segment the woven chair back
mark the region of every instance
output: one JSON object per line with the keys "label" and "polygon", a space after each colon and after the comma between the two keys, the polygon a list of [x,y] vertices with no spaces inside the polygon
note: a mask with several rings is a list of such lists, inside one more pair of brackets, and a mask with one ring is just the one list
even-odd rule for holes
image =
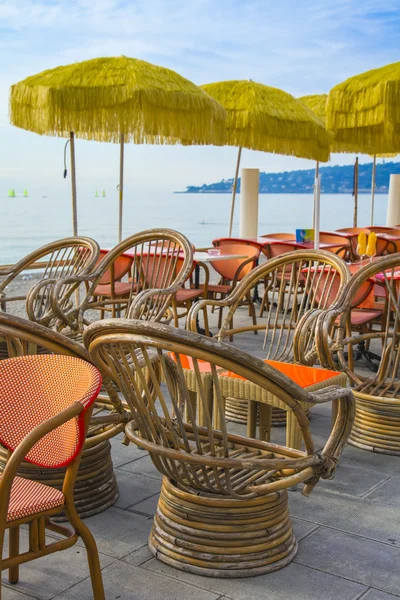
{"label": "woven chair back", "polygon": [[[120,304],[120,314],[131,317],[157,321],[163,318],[174,294],[183,284],[189,275],[193,267],[193,250],[192,246],[185,236],[175,231],[166,229],[154,229],[141,232],[124,240],[107,253],[99,264],[94,278],[91,283],[88,293],[81,305],[78,319],[81,323],[80,329],[83,329],[84,313],[89,309],[109,305],[110,300],[98,301],[96,294],[96,289],[111,272],[118,273],[121,265],[122,278],[126,280],[127,289],[122,302],[117,297],[115,301]],[[126,259],[130,261],[127,271],[124,271],[128,263],[121,261]]]}
{"label": "woven chair back", "polygon": [[[239,285],[232,296],[232,301],[219,333],[219,339],[223,340],[235,334],[253,330],[265,334],[258,337],[260,349],[266,359],[288,362],[296,361],[305,364],[314,364],[315,358],[314,324],[318,314],[336,303],[350,275],[347,266],[341,259],[329,252],[308,250],[298,250],[267,261],[252,271]],[[239,307],[241,298],[256,285],[263,296],[263,301],[267,314],[254,326],[248,320],[248,326],[242,323],[235,329],[231,325],[234,314]]]}
{"label": "woven chair back", "polygon": [[[345,366],[348,374],[353,383],[358,386],[361,392],[365,386],[372,390],[371,383],[376,382],[375,392],[377,396],[383,393],[386,387],[388,395],[396,398],[400,391],[400,254],[394,254],[373,261],[363,267],[354,274],[344,288],[340,306],[329,311],[326,318],[325,332],[334,330],[334,338],[331,352],[329,358],[333,366],[333,355],[338,352],[341,364]],[[377,343],[373,350],[378,350],[382,357],[377,372],[349,368],[345,354],[348,349],[348,345],[356,346],[362,342],[373,344],[375,339]],[[354,336],[349,336],[348,327],[351,310],[367,297],[367,310],[380,308],[379,324],[365,333],[358,333]],[[324,335],[321,329],[321,336],[320,343],[323,343]]]}
{"label": "woven chair back", "polygon": [[[0,377],[1,381],[0,398],[0,420],[1,424],[0,443],[12,451],[16,449],[21,441],[36,427],[48,419],[52,418],[75,402],[80,402],[86,410],[94,401],[100,391],[101,383],[100,373],[93,365],[78,358],[62,355],[32,355],[7,359],[0,362]],[[44,436],[29,451],[25,460],[42,467],[53,468],[66,467],[79,453],[84,442],[85,432],[83,411],[79,416],[68,421]]]}
{"label": "woven chair back", "polygon": [[[134,425],[129,430],[129,438],[148,451],[157,469],[177,483],[180,488],[199,492],[229,495],[235,497],[255,497],[257,487],[279,489],[287,487],[286,477],[302,472],[314,452],[309,426],[301,401],[310,402],[312,396],[288,378],[260,360],[243,351],[204,336],[164,325],[140,321],[118,319],[95,322],[84,332],[84,340],[92,360],[104,375],[111,378],[129,405],[134,417]],[[302,452],[228,433],[220,387],[221,369],[254,383],[281,400],[295,415],[302,431],[306,450]],[[193,400],[184,371],[186,362],[189,356],[196,382],[197,400],[203,407],[203,426],[199,425]],[[214,411],[219,411],[220,425],[218,430],[213,428],[213,421],[203,379],[204,365],[206,361],[214,390]]]}
{"label": "woven chair back", "polygon": [[[34,282],[26,296],[26,311],[30,320],[49,326],[53,326],[56,320],[52,311],[51,302],[51,292],[55,283],[72,275],[81,276],[91,273],[95,266],[99,256],[99,246],[93,239],[82,237],[75,237],[58,240],[36,250],[11,267],[0,284],[0,306],[7,312],[13,312],[13,306],[17,307],[18,300],[14,300],[12,290],[14,280],[23,273],[28,273],[27,277],[33,276],[36,271],[40,276],[39,281]],[[77,287],[72,284],[66,284],[59,290],[59,301],[61,306],[76,302],[72,291]],[[23,297],[19,296],[19,301],[25,301]],[[0,278],[2,274],[0,269]]]}

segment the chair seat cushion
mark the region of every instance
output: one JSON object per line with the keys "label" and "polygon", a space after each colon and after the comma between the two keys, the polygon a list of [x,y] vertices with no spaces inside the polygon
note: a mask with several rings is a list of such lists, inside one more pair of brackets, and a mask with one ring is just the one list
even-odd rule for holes
{"label": "chair seat cushion", "polygon": [[356,309],[351,311],[351,325],[361,325],[369,322],[382,316],[382,311],[378,310],[358,310]]}
{"label": "chair seat cushion", "polygon": [[12,485],[7,517],[7,521],[9,522],[24,518],[59,507],[62,507],[64,503],[64,496],[62,492],[54,488],[38,482],[17,476],[16,475]]}
{"label": "chair seat cushion", "polygon": [[[118,281],[114,284],[115,288],[115,292],[116,296],[125,296],[129,295],[131,290],[132,284],[129,282],[122,282]],[[111,296],[111,284],[99,284],[95,290],[95,295],[102,296]]]}
{"label": "chair seat cushion", "polygon": [[226,294],[230,292],[231,288],[231,285],[219,284],[209,284],[208,287],[208,291],[214,293],[222,293]]}
{"label": "chair seat cushion", "polygon": [[182,302],[190,300],[198,297],[202,295],[204,290],[200,289],[188,289],[182,288],[178,290],[176,294],[176,298],[177,302]]}

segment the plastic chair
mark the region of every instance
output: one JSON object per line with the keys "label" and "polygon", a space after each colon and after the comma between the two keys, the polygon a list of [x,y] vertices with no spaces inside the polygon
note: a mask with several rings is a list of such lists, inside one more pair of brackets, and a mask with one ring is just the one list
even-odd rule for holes
{"label": "plastic chair", "polygon": [[270,233],[264,234],[260,237],[273,238],[279,240],[296,241],[296,235],[292,233],[288,233],[281,232],[277,233]]}
{"label": "plastic chair", "polygon": [[319,239],[321,243],[337,244],[337,246],[326,250],[329,251],[346,260],[352,259],[351,247],[350,242],[348,238],[335,233],[329,232],[320,232]]}
{"label": "plastic chair", "polygon": [[[115,300],[119,298],[123,299],[129,297],[131,289],[130,281],[124,282],[122,280],[125,275],[130,272],[133,262],[133,257],[125,254],[120,254],[115,260],[105,271],[101,277],[97,286],[93,292],[93,299],[101,302],[108,298]],[[103,258],[105,258],[109,252],[108,250],[100,250],[99,260],[96,267],[100,265]],[[106,308],[105,306],[100,309],[101,318],[104,318]]]}
{"label": "plastic chair", "polygon": [[[9,529],[9,558],[1,558],[0,571],[8,569],[10,583],[18,583],[20,564],[71,547],[81,536],[86,548],[94,599],[101,600],[105,599],[97,547],[94,539],[88,528],[81,520],[74,505],[73,492],[74,481],[78,470],[81,452],[89,424],[92,406],[100,390],[102,377],[93,365],[72,357],[54,355],[26,356],[0,361],[1,388],[0,393],[0,442],[10,450],[10,457],[0,479],[0,541],[3,548],[5,530]],[[62,490],[15,475],[23,460],[33,463],[42,469],[67,467]],[[19,530],[21,525],[29,525],[29,550],[19,553]],[[52,523],[51,518],[64,511],[73,529]],[[64,537],[46,544],[46,529],[60,534]]]}
{"label": "plastic chair", "polygon": [[[208,284],[208,296],[215,299],[218,295],[222,299],[232,292],[236,285],[240,281],[256,266],[260,253],[260,248],[243,243],[229,244],[221,246],[221,254],[226,255],[240,255],[246,258],[233,258],[229,260],[218,261],[218,260],[212,262],[213,267],[221,277],[219,284]],[[256,323],[256,315],[253,301],[249,290],[245,297],[241,298],[248,302],[249,312],[255,325]],[[220,307],[218,326],[221,327],[223,309],[224,308]]]}
{"label": "plastic chair", "polygon": [[[288,511],[287,488],[304,483],[303,494],[308,495],[320,478],[331,478],[351,428],[354,411],[354,401],[350,390],[338,387],[313,393],[307,392],[284,375],[248,353],[204,336],[157,323],[122,320],[97,321],[85,331],[84,340],[92,359],[101,371],[113,380],[117,388],[138,418],[136,424],[128,424],[126,434],[132,442],[149,451],[152,461],[163,477],[162,489],[149,540],[149,548],[158,560],[184,571],[214,577],[246,577],[274,571],[290,563],[298,550]],[[271,392],[282,400],[298,421],[305,443],[305,452],[231,433],[225,418],[218,373],[222,367],[257,384],[267,394]],[[330,401],[339,401],[338,411],[330,437],[322,450],[315,451],[305,411],[306,405]],[[200,392],[199,401],[203,407],[206,426],[199,427],[180,359],[181,355],[190,356]],[[219,427],[213,427],[207,396],[202,385],[199,361],[209,362],[215,392],[214,409],[220,416]],[[137,387],[135,372],[144,383],[151,378],[145,396]],[[159,362],[153,363],[151,357],[156,351]],[[160,386],[160,378],[167,384]]]}

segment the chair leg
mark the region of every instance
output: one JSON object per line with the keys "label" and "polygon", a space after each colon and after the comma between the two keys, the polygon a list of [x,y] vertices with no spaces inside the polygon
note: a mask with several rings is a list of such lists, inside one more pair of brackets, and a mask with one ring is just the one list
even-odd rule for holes
{"label": "chair leg", "polygon": [[246,436],[255,439],[256,437],[257,420],[258,402],[250,400],[248,403],[248,410],[247,425]]}
{"label": "chair leg", "polygon": [[[249,292],[247,297],[248,301],[249,310],[249,314],[252,318],[253,325],[256,326],[257,324],[256,310],[255,309],[254,303],[251,297],[251,293]],[[254,330],[254,334],[256,334],[258,333],[256,329]]]}
{"label": "chair leg", "polygon": [[[20,530],[19,526],[9,528],[9,557],[11,558],[15,557],[19,555],[19,546]],[[10,583],[14,584],[18,583],[19,579],[19,565],[15,565],[17,566],[10,567],[8,577]]]}
{"label": "chair leg", "polygon": [[259,440],[269,442],[271,439],[272,415],[272,406],[261,402],[259,404]]}
{"label": "chair leg", "polygon": [[76,510],[75,506],[65,506],[67,516],[71,524],[84,543],[86,550],[92,586],[94,600],[106,600],[105,595],[99,558],[97,546],[94,537],[86,525],[81,520]]}

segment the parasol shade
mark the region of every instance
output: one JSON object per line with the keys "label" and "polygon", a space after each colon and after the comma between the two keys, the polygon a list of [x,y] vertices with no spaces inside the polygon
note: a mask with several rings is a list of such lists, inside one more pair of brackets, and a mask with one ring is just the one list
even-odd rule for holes
{"label": "parasol shade", "polygon": [[224,107],[227,113],[226,128],[226,144],[256,150],[317,160],[325,162],[329,159],[329,152],[331,137],[325,130],[323,122],[306,107],[289,94],[279,89],[251,81],[227,81],[200,86]]}
{"label": "parasol shade", "polygon": [[194,144],[220,144],[224,142],[225,121],[225,111],[217,102],[197,86],[173,71],[138,59],[122,56],[95,59],[59,67],[31,76],[12,86],[10,100],[10,119],[13,125],[40,134],[67,137],[72,130],[77,138],[118,143],[122,133],[126,140],[136,143],[171,144],[183,142],[187,145]]}
{"label": "parasol shade", "polygon": [[400,61],[378,69],[371,70],[350,78],[336,86],[329,93],[327,104],[327,128],[335,134],[336,141],[340,144],[347,143],[372,149],[369,153],[374,154],[396,153],[400,152],[400,105],[399,101],[400,93]]}

